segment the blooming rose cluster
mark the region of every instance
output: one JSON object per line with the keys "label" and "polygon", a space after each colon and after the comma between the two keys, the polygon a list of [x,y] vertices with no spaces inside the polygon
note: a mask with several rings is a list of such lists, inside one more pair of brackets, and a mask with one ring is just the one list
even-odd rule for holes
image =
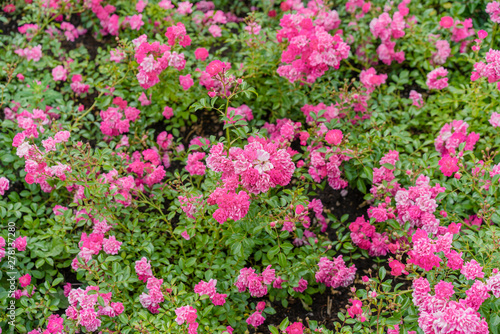
{"label": "blooming rose cluster", "polygon": [[337,190],[347,187],[348,184],[346,180],[342,179],[342,174],[340,168],[342,162],[350,160],[350,157],[344,154],[349,152],[343,150],[339,147],[330,147],[341,143],[342,137],[342,133],[325,131],[322,135],[324,135],[326,141],[330,141],[332,143],[326,146],[321,142],[308,145],[307,150],[310,154],[309,174],[315,182],[321,182],[325,177],[332,188]]}
{"label": "blooming rose cluster", "polygon": [[409,12],[406,6],[409,4],[410,0],[403,0],[401,4],[398,7],[399,10],[394,13],[392,19],[388,12],[382,13],[378,18],[374,18],[370,23],[370,31],[375,38],[380,38],[382,42],[377,49],[377,53],[380,59],[384,64],[389,65],[394,61],[400,63],[404,61],[405,57],[404,51],[395,52],[395,48],[396,42],[392,40],[396,40],[402,38],[405,34],[406,23],[404,18]]}
{"label": "blooming rose cluster", "polygon": [[442,67],[440,67],[433,70],[427,74],[427,79],[426,84],[429,88],[430,89],[435,89],[440,90],[445,88],[448,87],[448,79],[446,76],[448,75],[448,71]]}
{"label": "blooming rose cluster", "polygon": [[48,317],[47,322],[47,328],[44,332],[42,329],[35,329],[29,332],[26,333],[29,334],[38,334],[42,333],[46,334],[50,333],[55,334],[61,334],[65,333],[64,330],[64,318],[61,318],[61,316],[57,314],[52,314]]}
{"label": "blooming rose cluster", "polygon": [[437,40],[435,44],[437,50],[436,52],[432,54],[432,62],[435,64],[439,65],[443,65],[451,54],[451,50],[449,42],[446,40]]}
{"label": "blooming rose cluster", "polygon": [[[98,286],[89,286],[84,290],[80,288],[71,290],[68,296],[69,306],[65,311],[67,318],[76,321],[76,326],[84,326],[86,330],[90,332],[95,331],[100,327],[101,323],[100,317],[105,316],[113,318],[124,312],[124,305],[120,302],[111,302],[112,293],[101,293]],[[98,297],[101,297],[104,302],[104,306],[98,303]],[[97,293],[89,294],[92,291]]]}
{"label": "blooming rose cluster", "polygon": [[[106,110],[101,110],[100,115],[103,120],[100,125],[100,128],[103,134],[107,136],[117,136],[124,133],[129,132],[130,122],[134,122],[139,119],[140,110],[134,107],[129,107],[128,102],[124,100],[120,97],[115,97],[112,102],[118,107],[110,107]],[[123,115],[125,115],[125,119],[122,119]]]}
{"label": "blooming rose cluster", "polygon": [[337,12],[335,11],[326,12],[324,8],[316,6],[316,1],[310,1],[307,9],[301,9],[295,14],[286,14],[280,21],[280,25],[283,29],[278,30],[277,35],[278,42],[283,42],[283,39],[288,39],[287,49],[282,53],[281,62],[288,65],[279,65],[277,72],[280,76],[287,78],[291,83],[298,81],[314,82],[326,72],[331,67],[338,69],[340,65],[340,61],[347,58],[349,53],[350,48],[343,40],[339,34],[332,36],[329,31],[338,27],[340,23]]}
{"label": "blooming rose cluster", "polygon": [[379,162],[381,166],[380,168],[374,167],[373,170],[373,183],[370,192],[376,197],[381,197],[388,192],[394,196],[400,187],[399,183],[395,179],[395,174],[394,176],[396,162],[399,161],[399,152],[392,150],[383,156]]}
{"label": "blooming rose cluster", "polygon": [[242,82],[241,79],[237,81],[234,75],[228,75],[228,72],[231,68],[231,63],[227,62],[223,62],[219,60],[214,60],[209,63],[204,71],[202,71],[198,68],[195,70],[200,73],[199,81],[200,85],[205,87],[209,91],[208,94],[211,97],[220,96],[225,97],[229,95],[231,90],[235,84],[238,84]]}
{"label": "blooming rose cluster", "polygon": [[353,264],[349,267],[346,266],[344,261],[342,255],[341,255],[331,261],[326,257],[322,257],[318,264],[319,270],[315,274],[316,281],[319,283],[324,283],[327,287],[331,287],[335,289],[339,287],[346,287],[353,283],[355,276],[356,268]]}
{"label": "blooming rose cluster", "polygon": [[475,81],[482,77],[487,78],[489,83],[497,82],[497,86],[500,87],[500,83],[498,82],[500,79],[500,71],[499,73],[500,65],[500,50],[489,49],[485,56],[485,62],[480,61],[474,64],[474,70],[471,75],[471,81]]}
{"label": "blooming rose cluster", "polygon": [[184,306],[177,308],[175,311],[176,315],[176,319],[175,320],[179,326],[185,323],[189,324],[188,325],[188,334],[198,334],[197,329],[199,325],[196,321],[197,315],[197,310],[194,308],[190,306]]}
{"label": "blooming rose cluster", "polygon": [[191,39],[187,34],[186,29],[183,23],[179,22],[176,25],[168,27],[166,32],[165,35],[168,39],[168,44],[173,47],[176,43],[177,42],[180,46],[185,47],[189,46],[191,43]]}
{"label": "blooming rose cluster", "polygon": [[350,236],[354,244],[355,244],[362,249],[368,250],[370,256],[385,256],[389,249],[389,239],[387,235],[387,232],[381,233],[376,232],[376,228],[364,219],[364,217],[358,217],[354,222],[349,225],[349,228],[351,232]]}
{"label": "blooming rose cluster", "polygon": [[[139,297],[140,302],[143,307],[148,309],[151,313],[155,314],[159,313],[159,309],[160,305],[164,300],[164,295],[161,289],[163,283],[163,279],[158,279],[152,276],[152,273],[151,276],[147,278],[147,283],[146,288],[148,289],[148,293],[143,292]],[[136,272],[141,269],[145,269],[148,263],[143,263],[147,258],[142,258],[141,260],[136,262]],[[144,268],[140,267],[144,265]]]}
{"label": "blooming rose cluster", "polygon": [[81,28],[77,28],[72,24],[68,22],[62,22],[60,26],[60,30],[64,31],[64,35],[68,41],[74,42],[77,38],[83,35],[87,32],[87,29]]}
{"label": "blooming rose cluster", "polygon": [[436,150],[440,152],[444,156],[448,155],[452,156],[456,154],[456,150],[459,148],[460,144],[465,143],[464,150],[473,150],[474,146],[479,139],[479,134],[472,132],[467,135],[467,131],[469,124],[461,120],[455,120],[450,123],[445,124],[441,129],[439,134],[435,141],[435,146]]}
{"label": "blooming rose cluster", "polygon": [[240,270],[240,273],[234,285],[237,287],[239,292],[242,293],[248,288],[250,295],[258,298],[263,297],[268,294],[268,289],[267,285],[269,285],[274,282],[273,288],[281,288],[281,283],[283,282],[280,277],[277,278],[275,274],[275,270],[271,268],[271,264],[264,269],[264,271],[260,274],[255,273],[255,269],[251,268],[244,268]]}
{"label": "blooming rose cluster", "polygon": [[249,143],[244,148],[232,147],[227,154],[222,143],[212,146],[210,153],[206,160],[208,168],[216,172],[222,172],[221,179],[224,184],[224,188],[218,188],[210,196],[207,202],[211,205],[217,204],[219,208],[214,213],[214,218],[221,223],[230,218],[236,220],[243,218],[246,214],[250,203],[248,194],[243,190],[236,194],[236,190],[240,185],[245,189],[253,194],[266,193],[269,189],[279,185],[284,186],[290,182],[295,166],[286,150],[278,149],[278,145],[268,140],[260,138],[249,138]]}
{"label": "blooming rose cluster", "polygon": [[29,47],[22,49],[16,49],[14,52],[18,55],[25,58],[29,61],[30,60],[34,60],[32,61],[37,62],[41,59],[42,55],[42,45],[38,45],[34,47]]}
{"label": "blooming rose cluster", "polygon": [[[25,169],[26,173],[25,180],[28,184],[36,183],[41,185],[41,189],[46,192],[50,192],[52,188],[47,182],[48,178],[56,177],[63,181],[66,180],[66,173],[72,171],[71,166],[57,162],[57,164],[49,167],[47,162],[46,155],[52,151],[56,151],[56,145],[59,143],[64,143],[69,140],[70,134],[68,131],[59,131],[54,136],[42,141],[45,151],[44,153],[36,144],[30,144],[27,139],[35,137],[38,137],[37,125],[47,121],[48,123],[48,116],[42,110],[34,109],[32,114],[24,112],[18,116],[19,126],[25,130],[16,134],[12,145],[17,148],[17,155],[25,159]],[[26,115],[30,117],[20,116]]]}
{"label": "blooming rose cluster", "polygon": [[485,299],[489,297],[488,288],[483,282],[476,281],[472,287],[466,292],[468,298],[457,301],[450,300],[454,293],[453,284],[448,282],[442,281],[434,286],[435,294],[430,294],[431,288],[429,283],[426,278],[421,277],[413,281],[413,301],[419,310],[419,325],[425,334],[432,334],[438,332],[442,333],[473,334],[484,334],[489,333],[488,326],[485,320],[478,311],[479,307]]}
{"label": "blooming rose cluster", "polygon": [[119,177],[117,169],[114,169],[109,172],[102,174],[102,182],[109,185],[110,195],[115,196],[120,195],[124,197],[124,199],[116,199],[117,201],[125,206],[129,206],[132,200],[132,196],[131,194],[132,190],[136,188],[135,180],[133,176],[129,175],[125,177]]}
{"label": "blooming rose cluster", "polygon": [[119,23],[120,18],[117,14],[113,14],[116,10],[115,6],[109,4],[105,6],[102,6],[101,1],[90,1],[90,7],[91,11],[97,16],[101,25],[102,29],[100,29],[100,33],[104,36],[109,34],[114,36],[118,36],[120,25],[120,21]]}
{"label": "blooming rose cluster", "polygon": [[494,2],[489,2],[486,7],[486,12],[490,15],[490,19],[494,22],[496,23],[500,23],[500,3],[496,1],[492,1]]}
{"label": "blooming rose cluster", "polygon": [[[164,166],[160,164],[162,163],[161,157],[157,148],[153,147],[154,148],[147,149],[141,152],[135,151],[132,155],[132,160],[128,165],[127,171],[130,173],[134,172],[137,176],[135,179],[135,183],[139,190],[142,190],[145,184],[150,187],[160,182],[167,175]],[[162,160],[165,162],[165,155]],[[165,141],[169,141],[167,137]]]}
{"label": "blooming rose cluster", "polygon": [[423,107],[424,103],[422,96],[423,95],[414,90],[411,90],[408,98],[412,100],[412,105],[415,106],[419,109],[422,107]]}
{"label": "blooming rose cluster", "polygon": [[[418,228],[412,237],[412,248],[408,253],[409,257],[408,262],[416,265],[426,271],[430,271],[435,267],[439,267],[442,260],[436,253],[443,252],[447,258],[451,251],[451,244],[454,236],[448,232],[443,235],[439,235],[436,241],[428,237],[428,232]],[[456,254],[452,254],[450,256],[452,257]]]}
{"label": "blooming rose cluster", "polygon": [[[144,257],[139,260],[135,262],[135,271],[138,276],[139,280],[143,281],[147,283],[146,288],[148,289],[148,293],[142,293],[139,298],[140,302],[143,307],[148,309],[152,313],[157,313],[161,303],[164,301],[164,295],[161,289],[163,283],[163,279],[158,279],[154,277],[152,272],[151,265],[147,258]],[[167,288],[167,292],[169,291]]]}
{"label": "blooming rose cluster", "polygon": [[434,187],[429,186],[430,181],[429,177],[423,175],[419,175],[416,181],[416,185],[412,186],[407,189],[399,189],[395,195],[396,207],[396,219],[403,227],[408,221],[411,228],[421,228],[425,231],[434,234],[440,232],[439,221],[434,214],[438,206],[436,199],[438,194],[445,191],[445,188],[440,186],[438,182]]}
{"label": "blooming rose cluster", "polygon": [[70,85],[71,88],[75,94],[80,95],[88,92],[88,91],[90,87],[89,85],[82,82],[83,80],[82,76],[80,74],[76,74],[72,76],[72,82]]}
{"label": "blooming rose cluster", "polygon": [[[113,234],[106,239],[104,235],[112,229],[112,226],[108,226],[106,219],[90,218],[94,224],[92,233],[88,234],[83,231],[79,244],[80,251],[78,254],[73,260],[71,264],[73,270],[77,271],[81,266],[79,258],[83,260],[86,264],[91,260],[93,255],[98,255],[101,250],[110,255],[117,255],[120,249],[122,242],[118,241]],[[87,213],[88,217],[92,217],[91,213]]]}
{"label": "blooming rose cluster", "polygon": [[9,180],[5,177],[0,177],[0,194],[2,197],[9,188]]}
{"label": "blooming rose cluster", "polygon": [[196,285],[193,291],[201,296],[205,295],[209,296],[213,304],[217,306],[221,306],[225,304],[227,296],[227,294],[221,294],[217,293],[216,288],[217,280],[211,279],[209,282],[201,281],[197,284]]}
{"label": "blooming rose cluster", "polygon": [[[300,122],[295,122],[287,118],[282,119],[277,119],[275,124],[270,123],[266,122],[262,127],[262,128],[267,130],[268,135],[271,140],[275,142],[280,144],[280,147],[286,147],[288,153],[292,156],[298,153],[290,148],[290,143],[299,136],[299,131],[302,125]],[[307,140],[308,137],[304,139]]]}
{"label": "blooming rose cluster", "polygon": [[475,34],[475,30],[473,28],[473,23],[471,18],[465,19],[462,23],[459,19],[455,20],[452,17],[446,16],[441,18],[440,25],[443,28],[448,29],[452,29],[452,35],[451,39],[456,43],[461,42],[460,52],[465,52],[466,45],[471,41],[464,41],[469,37]]}
{"label": "blooming rose cluster", "polygon": [[[186,61],[183,53],[170,52],[170,46],[161,43],[157,41],[148,44],[146,35],[142,35],[138,38],[132,41],[135,46],[135,59],[139,64],[137,78],[142,88],[147,89],[155,85],[159,82],[159,75],[169,66],[173,67],[180,71],[185,68]],[[181,39],[184,41],[185,37]]]}
{"label": "blooming rose cluster", "polygon": [[22,34],[27,36],[25,37],[29,40],[31,40],[36,32],[38,31],[39,27],[37,24],[25,24],[23,25],[18,27],[18,31]]}

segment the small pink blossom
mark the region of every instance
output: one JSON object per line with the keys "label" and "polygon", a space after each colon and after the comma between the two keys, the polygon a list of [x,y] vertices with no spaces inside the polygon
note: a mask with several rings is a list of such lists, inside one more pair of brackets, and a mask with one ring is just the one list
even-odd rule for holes
{"label": "small pink blossom", "polygon": [[169,119],[173,117],[174,116],[173,109],[170,107],[166,106],[165,105],[164,110],[162,114],[166,119]]}
{"label": "small pink blossom", "polygon": [[19,278],[19,282],[21,286],[23,288],[31,284],[31,275],[29,274],[25,274]]}

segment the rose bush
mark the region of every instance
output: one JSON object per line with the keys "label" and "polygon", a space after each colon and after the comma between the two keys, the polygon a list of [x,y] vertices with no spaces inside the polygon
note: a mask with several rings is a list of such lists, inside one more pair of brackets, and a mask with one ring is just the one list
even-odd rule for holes
{"label": "rose bush", "polygon": [[[500,77],[499,2],[473,2],[351,0],[336,2],[321,0],[210,1],[10,0],[2,5],[0,47],[0,223],[0,304],[8,311],[0,316],[0,327],[4,332],[35,333],[239,333],[263,331],[274,333],[498,333],[500,302],[500,205],[499,104]],[[341,199],[359,192],[363,197],[352,215],[324,200],[330,196]],[[327,307],[330,321],[322,321],[316,297],[337,295],[344,304]],[[297,299],[306,316],[296,319],[286,312]]]}

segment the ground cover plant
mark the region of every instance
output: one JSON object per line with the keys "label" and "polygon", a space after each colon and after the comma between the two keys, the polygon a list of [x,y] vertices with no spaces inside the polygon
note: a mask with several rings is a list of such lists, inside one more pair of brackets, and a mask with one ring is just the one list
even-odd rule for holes
{"label": "ground cover plant", "polygon": [[427,0],[418,1],[310,0],[187,1],[163,0],[9,0],[2,2],[0,21],[0,304],[0,333],[287,333],[431,333],[470,334],[499,333],[500,320],[500,154],[500,32],[500,2]]}

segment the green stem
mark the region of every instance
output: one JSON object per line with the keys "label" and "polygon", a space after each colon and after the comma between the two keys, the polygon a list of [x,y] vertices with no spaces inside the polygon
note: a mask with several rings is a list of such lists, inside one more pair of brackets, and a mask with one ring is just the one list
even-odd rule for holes
{"label": "green stem", "polygon": [[494,45],[496,33],[497,31],[498,25],[499,24],[495,23],[493,28],[492,37],[491,35],[490,49],[492,49]]}

